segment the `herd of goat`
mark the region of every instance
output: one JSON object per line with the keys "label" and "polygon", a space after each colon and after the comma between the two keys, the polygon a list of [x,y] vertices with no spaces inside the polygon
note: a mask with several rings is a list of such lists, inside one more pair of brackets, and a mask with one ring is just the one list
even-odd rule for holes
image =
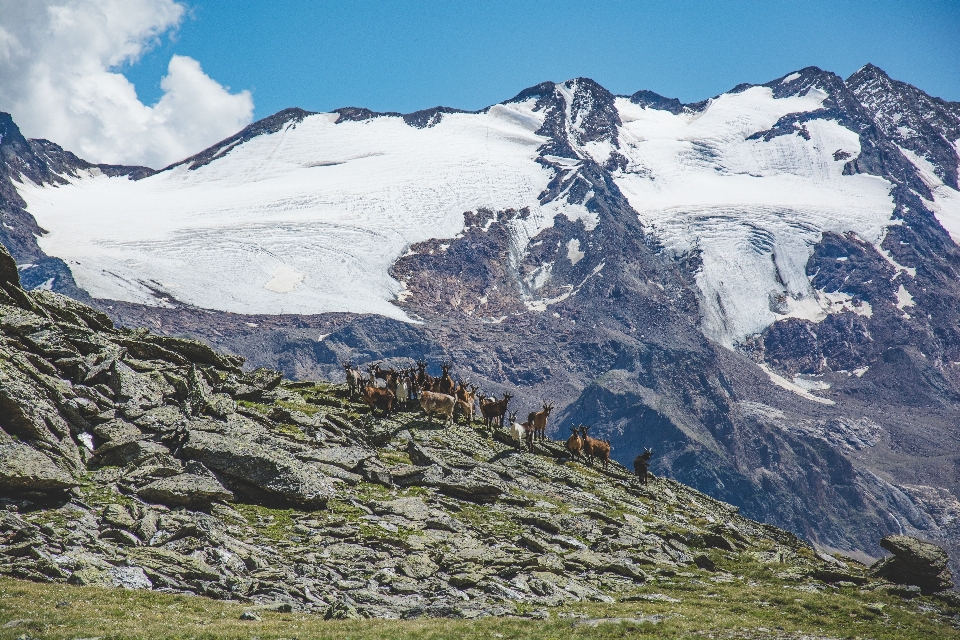
{"label": "herd of goat", "polygon": [[[343,363],[350,397],[360,397],[369,407],[372,416],[376,410],[388,416],[396,410],[408,409],[416,401],[431,422],[435,413],[443,416],[447,424],[452,423],[457,412],[463,415],[469,424],[473,423],[475,415],[474,408],[478,405],[485,426],[493,430],[497,425],[501,429],[507,428],[505,423],[509,421],[509,434],[518,447],[525,446],[532,454],[536,440],[545,440],[547,420],[554,406],[543,401],[541,410],[529,413],[525,422],[518,422],[517,412],[512,412],[507,416],[509,402],[514,396],[505,392],[502,398],[478,395],[479,387],[461,379],[455,381],[450,374],[451,363],[441,363],[442,376],[434,377],[427,373],[427,361],[418,360],[415,366],[407,369],[384,369],[378,364],[367,365],[367,377],[349,361]],[[589,437],[589,426],[580,425],[571,428],[572,434],[566,441],[566,448],[572,459],[582,458],[592,465],[596,459],[606,468],[610,461],[611,441]],[[634,460],[634,469],[643,484],[647,482],[651,450],[647,449]]]}

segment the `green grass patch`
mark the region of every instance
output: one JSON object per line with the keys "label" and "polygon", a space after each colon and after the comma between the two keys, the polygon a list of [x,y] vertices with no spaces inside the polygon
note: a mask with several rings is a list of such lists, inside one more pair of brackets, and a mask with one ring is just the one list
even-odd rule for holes
{"label": "green grass patch", "polygon": [[259,413],[266,414],[269,412],[271,406],[264,404],[242,399],[236,401],[238,406],[253,410]]}
{"label": "green grass patch", "polygon": [[245,518],[249,526],[253,527],[260,535],[273,540],[282,541],[287,541],[293,533],[292,529],[294,524],[293,516],[300,513],[291,509],[274,509],[258,505],[237,503],[231,506]]}
{"label": "green grass patch", "polygon": [[296,403],[283,400],[275,401],[277,406],[291,410],[295,410],[311,416],[317,413],[321,409],[317,406],[305,401],[301,403]]}
{"label": "green grass patch", "polygon": [[397,451],[379,450],[379,456],[380,460],[388,464],[401,464],[410,465],[412,462],[408,453],[404,451]]}
{"label": "green grass patch", "polygon": [[[802,634],[836,638],[873,638],[879,640],[948,640],[960,638],[960,632],[939,615],[919,610],[920,601],[904,601],[887,595],[844,590],[814,594],[788,590],[779,585],[748,586],[742,583],[697,585],[681,591],[661,585],[648,585],[640,593],[665,594],[681,601],[639,600],[614,604],[580,603],[549,610],[549,619],[489,618],[474,620],[443,619],[326,621],[320,614],[260,612],[261,621],[240,621],[241,614],[251,605],[142,591],[34,583],[0,576],[0,640],[23,636],[54,640],[81,638],[175,640],[192,638],[213,640],[297,638],[351,640],[529,639],[534,640],[559,639],[567,640],[629,638],[796,638]],[[543,609],[520,603],[516,613],[538,613]]]}

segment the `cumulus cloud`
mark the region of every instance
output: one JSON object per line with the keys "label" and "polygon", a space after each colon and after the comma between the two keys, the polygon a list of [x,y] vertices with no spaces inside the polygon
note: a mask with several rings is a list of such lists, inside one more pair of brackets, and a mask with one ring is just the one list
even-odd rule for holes
{"label": "cumulus cloud", "polygon": [[249,91],[233,93],[205,74],[196,60],[175,54],[161,83],[162,97],[155,105],[144,105],[137,97],[135,88],[117,69],[119,65],[135,63],[160,37],[178,27],[185,14],[184,6],[171,0],[0,0],[0,111],[9,111],[26,136],[51,140],[91,162],[119,164],[140,164],[157,168],[182,159],[236,132],[252,120],[253,102]]}

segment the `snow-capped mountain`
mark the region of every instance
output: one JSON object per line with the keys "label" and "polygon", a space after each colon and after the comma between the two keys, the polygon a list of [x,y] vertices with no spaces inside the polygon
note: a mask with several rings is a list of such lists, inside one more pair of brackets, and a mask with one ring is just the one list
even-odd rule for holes
{"label": "snow-capped mountain", "polygon": [[[194,158],[135,181],[90,168],[60,184],[25,185],[17,189],[37,222],[49,232],[38,241],[45,254],[65,260],[79,285],[96,297],[151,304],[173,299],[204,308],[243,313],[316,313],[340,311],[407,317],[394,303],[404,284],[389,277],[389,268],[412,244],[436,237],[454,237],[464,229],[463,212],[483,207],[527,209],[529,215],[511,221],[515,254],[523,256],[529,239],[551,225],[556,214],[594,224],[578,169],[591,160],[606,171],[654,238],[675,255],[700,254],[703,264],[697,275],[706,335],[730,347],[787,316],[817,320],[841,309],[869,313],[869,306],[853,305],[849,296],[815,290],[804,269],[822,232],[851,233],[878,247],[895,218],[890,178],[853,169],[861,154],[859,111],[837,106],[855,100],[840,79],[808,68],[763,86],[744,87],[675,113],[634,98],[614,97],[593,82],[581,79],[535,87],[477,114],[437,110],[418,118],[357,112],[317,114],[291,110]],[[941,143],[932,160],[908,150],[927,181],[956,180],[956,149],[952,166]],[[959,195],[949,187],[936,193],[934,211],[948,229],[960,225]],[[531,297],[550,277],[542,272],[530,286]],[[928,127],[950,134],[942,116]]]}
{"label": "snow-capped mountain", "polygon": [[200,154],[159,171],[88,164],[47,141],[24,140],[8,117],[0,120],[0,238],[18,260],[24,283],[88,297],[126,324],[195,335],[294,375],[338,375],[340,359],[447,357],[489,391],[514,390],[521,408],[548,396],[564,407],[556,426],[582,421],[613,440],[614,455],[627,462],[641,445],[657,448],[656,468],[829,547],[873,553],[882,533],[911,531],[942,540],[960,540],[960,453],[960,193],[957,185],[960,104],[938,100],[867,65],[847,80],[813,67],[690,105],[646,91],[618,97],[587,78],[543,83],[477,113],[440,108],[402,115],[349,107],[325,114],[289,109],[254,124]]}

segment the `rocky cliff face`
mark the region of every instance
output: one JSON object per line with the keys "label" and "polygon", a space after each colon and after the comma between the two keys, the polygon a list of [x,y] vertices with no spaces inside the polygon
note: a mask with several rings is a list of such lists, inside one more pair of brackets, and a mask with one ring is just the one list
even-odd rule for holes
{"label": "rocky cliff face", "polygon": [[[570,425],[583,422],[613,442],[614,457],[626,463],[643,447],[655,448],[654,470],[738,506],[749,516],[777,524],[825,547],[878,556],[880,535],[905,532],[945,543],[958,558],[957,426],[960,422],[960,289],[960,251],[946,228],[946,205],[955,194],[957,106],[895,81],[870,65],[847,80],[815,68],[804,69],[757,88],[745,84],[714,100],[687,105],[645,91],[620,99],[588,79],[536,85],[504,104],[526,104],[539,124],[535,160],[552,177],[532,206],[476,208],[464,213],[461,232],[412,244],[389,272],[405,288],[395,303],[420,325],[366,314],[250,315],[216,312],[173,302],[165,309],[98,299],[96,305],[124,327],[146,326],[168,335],[188,334],[247,357],[250,365],[280,368],[291,378],[338,378],[341,360],[410,363],[414,358],[451,359],[456,371],[492,393],[510,389],[521,414],[552,398],[561,408],[550,432],[565,436]],[[659,166],[642,164],[626,118],[627,102],[651,116],[702,118],[711,107],[762,89],[778,100],[819,100],[817,107],[777,117],[768,127],[741,135],[752,145],[821,145],[824,122],[837,123],[854,138],[828,153],[844,176],[870,176],[888,186],[892,218],[876,238],[841,229],[816,232],[794,283],[776,236],[757,222],[737,249],[745,263],[759,256],[773,279],[759,312],[776,318],[761,331],[725,347],[704,336],[733,335],[740,300],[725,288],[704,288],[712,261],[704,243],[680,251],[663,226],[647,222],[626,190],[637,177],[657,183]],[[251,140],[306,123],[310,114],[288,109],[193,158],[189,168],[200,171]],[[19,141],[5,136],[11,158],[47,158],[52,173],[33,182],[54,181],[80,165],[41,141]],[[684,156],[685,164],[708,164],[718,176],[746,171],[725,154],[721,140],[704,136]],[[419,130],[439,128],[454,111],[439,109],[403,117],[403,123]],[[743,212],[691,216],[688,224],[706,237]],[[346,108],[338,112],[338,126],[401,116]],[[528,234],[536,207],[559,206],[552,224]],[[34,260],[35,245],[11,239],[17,260]],[[790,223],[797,238],[806,238],[811,224],[800,215]],[[242,493],[253,489],[226,481],[224,490]],[[15,228],[32,229],[28,218],[10,218]],[[4,182],[13,188],[17,172],[8,167]]]}

